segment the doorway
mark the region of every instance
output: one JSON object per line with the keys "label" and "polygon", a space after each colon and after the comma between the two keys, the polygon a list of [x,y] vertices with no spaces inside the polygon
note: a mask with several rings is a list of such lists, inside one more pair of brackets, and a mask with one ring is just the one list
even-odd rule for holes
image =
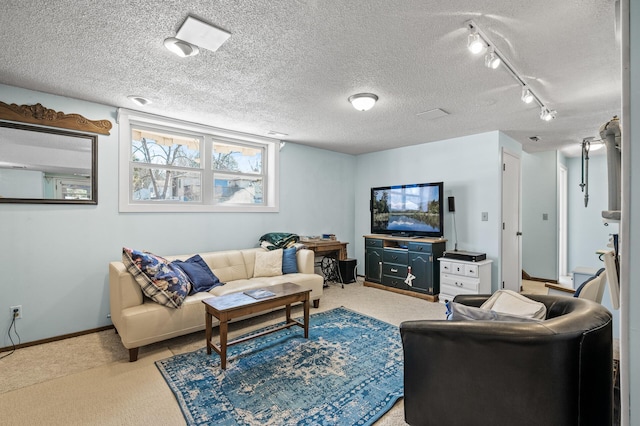
{"label": "doorway", "polygon": [[519,292],[521,287],[522,266],[521,259],[520,203],[521,168],[521,159],[503,148],[502,153],[502,224],[501,247],[501,279],[500,288]]}

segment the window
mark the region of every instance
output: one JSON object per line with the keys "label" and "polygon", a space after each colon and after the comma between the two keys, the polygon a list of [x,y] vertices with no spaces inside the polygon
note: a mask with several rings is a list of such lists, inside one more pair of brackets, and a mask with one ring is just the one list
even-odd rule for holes
{"label": "window", "polygon": [[120,109],[118,113],[118,120],[120,127],[120,212],[166,212],[223,211],[227,212],[278,211],[277,174],[278,150],[276,141],[270,139],[172,120]]}

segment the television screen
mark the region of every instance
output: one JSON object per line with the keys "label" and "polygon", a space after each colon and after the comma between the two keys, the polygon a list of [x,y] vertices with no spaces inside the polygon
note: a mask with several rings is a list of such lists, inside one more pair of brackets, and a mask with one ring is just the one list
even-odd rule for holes
{"label": "television screen", "polygon": [[417,236],[442,237],[444,229],[442,204],[443,198],[443,182],[428,183],[371,188],[371,233],[390,234],[402,236]]}

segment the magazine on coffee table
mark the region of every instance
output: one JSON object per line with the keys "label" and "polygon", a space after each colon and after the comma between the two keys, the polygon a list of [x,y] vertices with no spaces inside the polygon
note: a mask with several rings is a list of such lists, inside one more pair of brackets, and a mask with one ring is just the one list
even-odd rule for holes
{"label": "magazine on coffee table", "polygon": [[245,294],[255,299],[262,299],[275,296],[275,293],[265,289],[256,289],[252,290],[244,291],[244,295]]}

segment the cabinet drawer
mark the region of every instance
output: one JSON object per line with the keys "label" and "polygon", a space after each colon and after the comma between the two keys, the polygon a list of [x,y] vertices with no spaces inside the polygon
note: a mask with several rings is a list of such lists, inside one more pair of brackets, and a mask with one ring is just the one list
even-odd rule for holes
{"label": "cabinet drawer", "polygon": [[383,240],[375,239],[365,239],[365,247],[371,247],[382,248],[383,246]]}
{"label": "cabinet drawer", "polygon": [[391,264],[387,263],[383,263],[383,274],[391,276],[400,277],[403,281],[407,276],[407,266],[405,265]]}
{"label": "cabinet drawer", "polygon": [[408,264],[408,252],[405,250],[397,250],[385,249],[383,255],[383,263],[391,263]]}
{"label": "cabinet drawer", "polygon": [[430,244],[425,243],[409,242],[408,247],[408,251],[418,252],[431,253],[432,251],[432,245]]}
{"label": "cabinet drawer", "polygon": [[480,280],[476,279],[472,279],[448,274],[442,274],[441,279],[441,287],[445,285],[453,287],[462,290],[470,291],[471,293],[475,293],[477,294],[479,286]]}
{"label": "cabinet drawer", "polygon": [[451,263],[446,261],[440,261],[440,271],[443,273],[449,273],[452,271],[451,267]]}
{"label": "cabinet drawer", "polygon": [[445,303],[448,301],[453,301],[453,300],[455,297],[455,293],[443,292],[441,288],[440,294],[439,292],[438,298],[439,302],[444,303]]}
{"label": "cabinet drawer", "polygon": [[453,274],[464,275],[464,270],[465,266],[464,264],[456,263],[455,262],[451,264],[451,271],[449,271]]}
{"label": "cabinet drawer", "polygon": [[472,277],[478,277],[478,269],[479,271],[478,265],[473,265],[465,264],[464,273],[465,276]]}
{"label": "cabinet drawer", "polygon": [[404,281],[405,277],[401,277],[386,275],[384,275],[382,281],[383,284],[389,286],[399,288],[405,286]]}
{"label": "cabinet drawer", "polygon": [[474,291],[450,285],[442,285],[441,283],[441,288],[439,298],[441,298],[443,294],[448,296],[448,300],[452,300],[458,295],[472,295],[477,293]]}

